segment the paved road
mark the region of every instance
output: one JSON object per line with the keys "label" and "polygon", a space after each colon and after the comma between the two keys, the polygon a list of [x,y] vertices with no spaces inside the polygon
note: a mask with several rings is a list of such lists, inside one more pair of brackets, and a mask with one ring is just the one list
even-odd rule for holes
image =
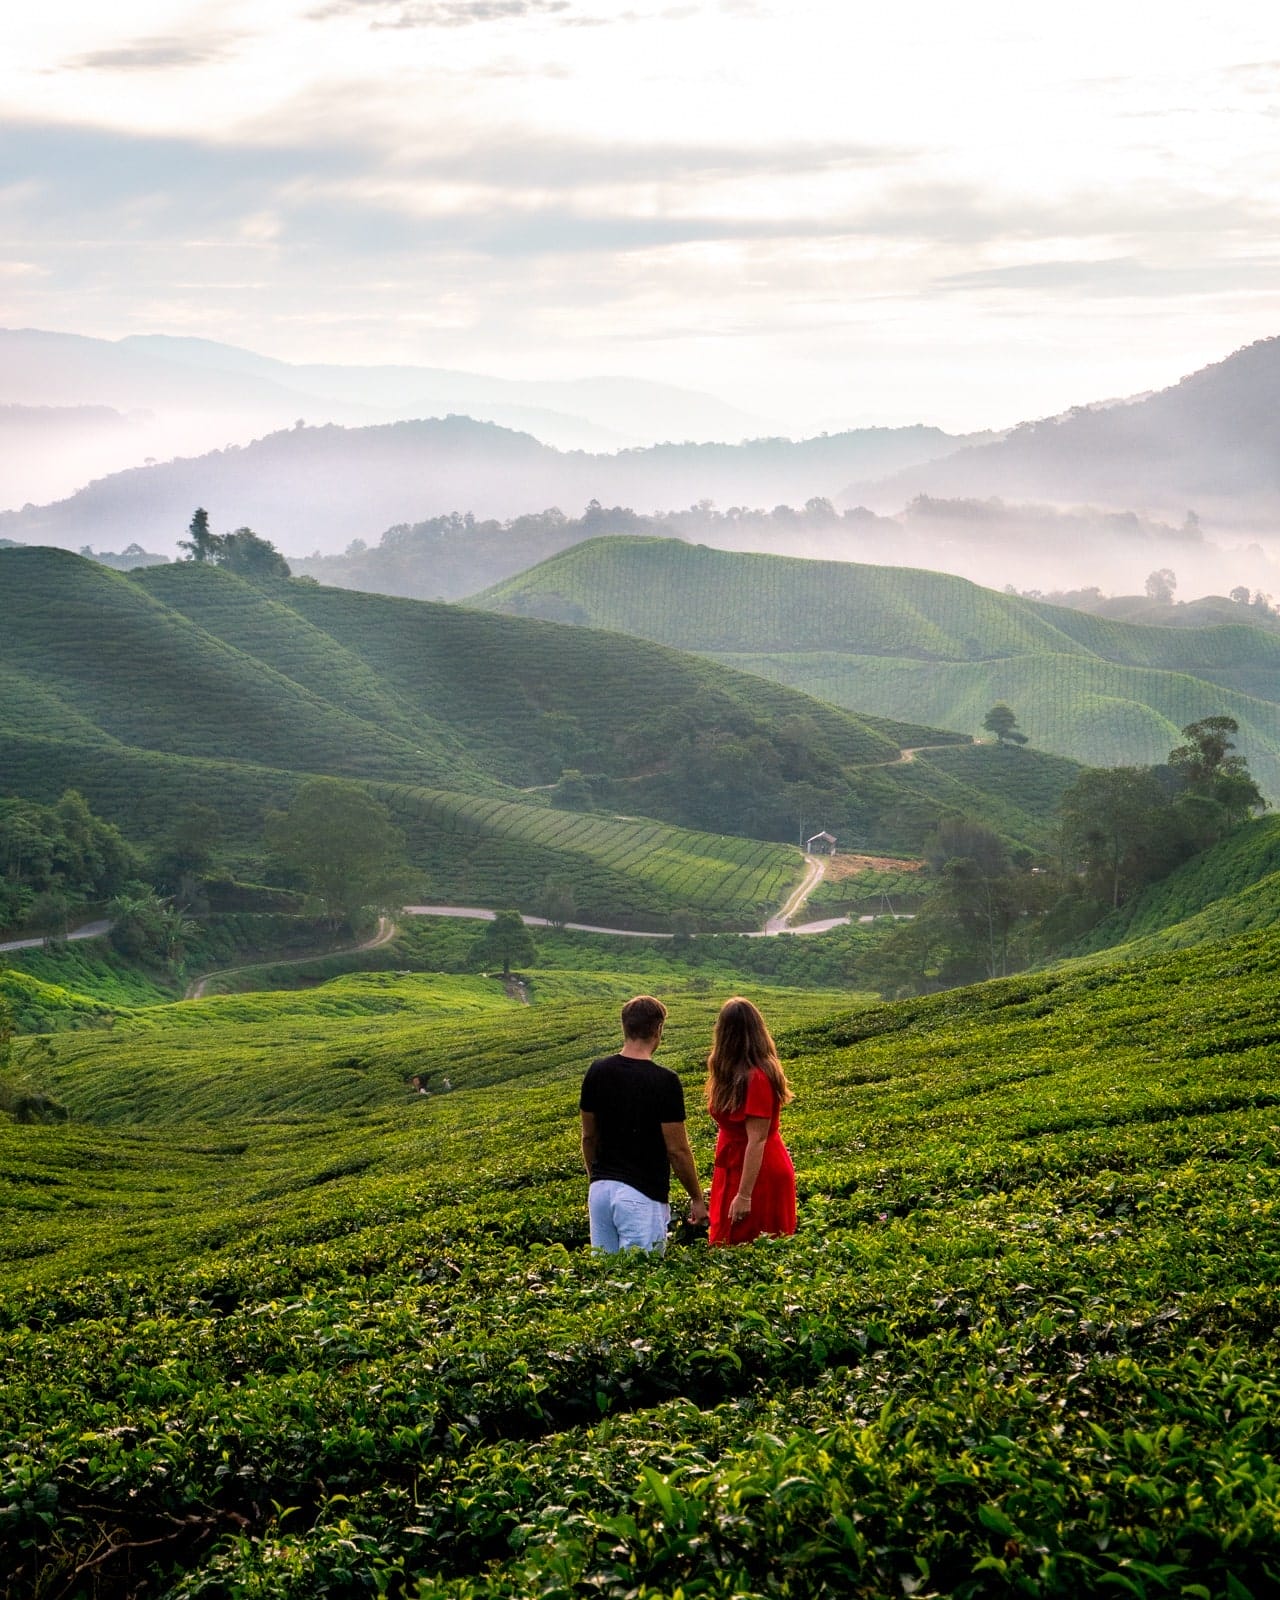
{"label": "paved road", "polygon": [[[429,915],[484,920],[490,921],[495,920],[497,913],[492,910],[483,908],[415,905],[402,908],[405,915],[420,916]],[[562,924],[567,930],[609,935],[650,939],[664,939],[674,937],[670,932],[648,932],[636,930],[612,928],[569,922]],[[526,926],[541,927],[553,926],[549,919],[537,916],[521,914],[521,920]]]}
{"label": "paved road", "polygon": [[[102,937],[109,932],[110,923],[106,920],[99,920],[79,926],[64,937],[73,941]],[[0,953],[17,950],[41,947],[46,943],[46,936],[37,936],[0,943]]]}

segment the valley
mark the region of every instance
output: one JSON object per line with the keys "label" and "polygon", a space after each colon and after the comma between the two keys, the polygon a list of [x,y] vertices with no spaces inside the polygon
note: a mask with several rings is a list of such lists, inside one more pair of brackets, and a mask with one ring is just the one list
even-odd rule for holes
{"label": "valley", "polygon": [[[408,1600],[647,1595],[819,1600],[830,1594],[1266,1594],[1280,1579],[1275,1523],[1276,1040],[1280,824],[1261,804],[1280,772],[1275,632],[1249,623],[1156,628],[995,592],[944,574],[709,549],[675,540],[619,535],[580,543],[460,606],[235,572],[196,561],[117,571],[58,549],[0,548],[0,865],[11,925],[0,945],[0,1563],[6,1600],[283,1600],[378,1593]],[[576,1096],[586,1062],[613,1046],[621,1001],[648,990],[671,1009],[662,1058],[684,1082],[695,1160],[710,1174],[713,1127],[700,1108],[703,1061],[722,998],[746,992],[768,1016],[797,1099],[783,1115],[799,1178],[799,1232],[732,1251],[672,1242],[664,1257],[597,1258],[588,1250]]]}

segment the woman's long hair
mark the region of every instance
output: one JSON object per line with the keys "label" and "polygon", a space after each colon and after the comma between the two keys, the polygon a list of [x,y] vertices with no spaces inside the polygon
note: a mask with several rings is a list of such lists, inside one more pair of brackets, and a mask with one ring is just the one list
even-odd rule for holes
{"label": "woman's long hair", "polygon": [[757,1067],[765,1073],[782,1104],[790,1102],[792,1095],[779,1060],[775,1044],[759,1009],[750,1000],[733,996],[723,1004],[716,1021],[711,1049],[707,1062],[706,1096],[708,1108],[713,1114],[730,1115],[743,1108],[750,1071]]}

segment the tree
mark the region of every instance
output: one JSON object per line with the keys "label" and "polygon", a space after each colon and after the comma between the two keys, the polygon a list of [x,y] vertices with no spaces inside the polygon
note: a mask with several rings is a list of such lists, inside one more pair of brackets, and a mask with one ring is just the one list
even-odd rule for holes
{"label": "tree", "polygon": [[1082,870],[1095,899],[1116,907],[1136,888],[1170,870],[1186,852],[1185,844],[1171,825],[1169,798],[1155,773],[1150,768],[1120,767],[1084,770],[1062,797],[1061,829],[1064,852]]}
{"label": "tree", "polygon": [[262,538],[246,526],[222,537],[216,559],[219,565],[239,576],[252,580],[289,578],[291,571],[286,561],[270,541]]}
{"label": "tree", "polygon": [[181,961],[187,941],[195,930],[195,924],[186,919],[172,904],[158,896],[151,887],[140,883],[132,883],[109,903],[108,911],[112,924],[109,936],[112,946],[122,954],[135,959],[158,959],[175,965]]}
{"label": "tree", "polygon": [[203,507],[198,507],[193,514],[188,530],[189,538],[179,542],[179,548],[189,552],[187,559],[199,563],[207,563],[213,561],[217,555],[223,541],[210,531],[208,513]]}
{"label": "tree", "polygon": [[590,784],[579,769],[565,768],[551,792],[551,805],[558,809],[583,812],[593,809],[594,799]]}
{"label": "tree", "polygon": [[1246,586],[1236,586],[1229,591],[1229,598],[1234,602],[1243,606],[1249,605],[1251,597],[1251,590]]}
{"label": "tree", "polygon": [[1245,820],[1252,811],[1264,809],[1266,803],[1242,756],[1230,754],[1235,749],[1233,736],[1239,731],[1237,720],[1229,716],[1220,715],[1201,719],[1182,729],[1186,742],[1170,752],[1168,763],[1183,794],[1211,801],[1222,807],[1229,826]]}
{"label": "tree", "polygon": [[473,960],[485,967],[501,963],[504,977],[510,976],[512,963],[527,965],[536,958],[536,949],[532,936],[517,911],[509,910],[497,913],[493,921],[488,923],[473,948]]}
{"label": "tree", "polygon": [[1177,583],[1176,575],[1170,568],[1156,570],[1150,573],[1145,580],[1145,591],[1149,599],[1163,605],[1172,605]]}
{"label": "tree", "polygon": [[0,994],[0,1071],[8,1066],[11,1060],[12,1042],[15,1029],[14,1013],[10,1004],[4,996]]}
{"label": "tree", "polygon": [[983,728],[994,733],[999,744],[1008,742],[1020,745],[1027,743],[1027,736],[1017,729],[1017,718],[1012,709],[1004,703],[997,703],[987,713],[983,721]]}
{"label": "tree", "polygon": [[349,921],[362,909],[388,910],[403,895],[407,869],[403,864],[404,841],[383,806],[359,786],[328,778],[317,778],[302,784],[287,812],[268,813],[265,830],[266,843],[283,864],[299,876],[322,906],[332,927]]}
{"label": "tree", "polygon": [[192,801],[176,812],[166,834],[157,846],[151,867],[157,882],[188,904],[195,897],[198,879],[210,870],[223,830],[222,820],[215,808]]}
{"label": "tree", "polygon": [[553,928],[561,929],[573,916],[576,909],[576,899],[573,885],[565,879],[549,878],[544,885],[542,900],[542,911]]}
{"label": "tree", "polygon": [[686,947],[697,931],[697,918],[687,908],[677,908],[670,916],[670,927],[674,944],[678,947]]}

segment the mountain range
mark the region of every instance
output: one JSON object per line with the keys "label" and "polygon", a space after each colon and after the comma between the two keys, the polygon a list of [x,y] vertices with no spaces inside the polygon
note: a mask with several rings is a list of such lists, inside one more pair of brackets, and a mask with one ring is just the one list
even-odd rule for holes
{"label": "mountain range", "polygon": [[918,493],[945,498],[990,497],[1073,505],[1085,504],[1180,518],[1188,511],[1216,527],[1267,534],[1280,516],[1280,336],[1256,342],[1158,392],[1120,403],[1078,407],[1053,418],[1023,423],[998,440],[976,444],[936,462],[916,464],[873,483],[864,478],[846,487],[839,502],[892,509]]}
{"label": "mountain range", "polygon": [[511,380],[462,371],[413,365],[294,364],[217,342],[184,337],[139,334],[115,341],[29,329],[0,331],[0,445],[15,446],[13,409],[43,413],[44,438],[61,422],[62,451],[0,453],[0,507],[62,498],[96,475],[182,454],[191,455],[290,426],[298,419],[355,426],[463,414],[529,433],[558,448],[608,450],[672,439],[738,439],[772,431],[770,422],[696,390],[636,379],[605,376],[567,381]]}
{"label": "mountain range", "polygon": [[811,497],[833,491],[855,473],[879,473],[953,449],[957,439],[931,428],[866,429],[799,442],[767,438],[739,444],[665,444],[607,454],[556,450],[527,434],[460,416],[359,428],[294,426],[243,446],[113,474],[53,505],[0,514],[0,537],[72,548],[130,543],[172,553],[197,504],[207,507],[216,530],[248,525],[288,553],[336,553],[355,539],[372,540],[390,526],[461,511],[483,518],[509,518],[550,507],[575,512],[593,500],[651,510],[708,500],[740,505],[804,504]]}

